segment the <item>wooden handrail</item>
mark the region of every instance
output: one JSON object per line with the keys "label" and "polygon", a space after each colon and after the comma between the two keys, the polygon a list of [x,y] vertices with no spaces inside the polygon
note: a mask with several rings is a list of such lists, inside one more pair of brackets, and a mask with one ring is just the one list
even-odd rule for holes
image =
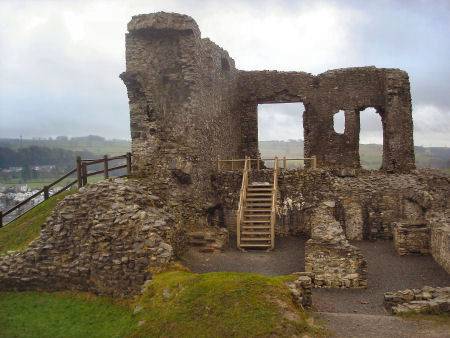
{"label": "wooden handrail", "polygon": [[243,218],[244,208],[244,203],[245,203],[248,184],[249,162],[249,158],[246,157],[244,165],[243,173],[243,177],[241,186],[240,195],[237,214],[237,247],[240,248],[241,232],[240,230],[241,226],[241,222]]}
{"label": "wooden handrail", "polygon": [[[249,161],[249,169],[252,161],[256,161],[257,164],[256,167],[259,171],[260,167],[260,161],[275,161],[275,158],[253,158],[247,157],[244,159],[220,159],[218,156],[217,161],[217,168],[219,171],[224,168],[223,164],[227,163],[231,163],[231,171],[234,171],[236,169],[240,170],[239,166],[235,166],[235,162],[244,162]],[[285,170],[287,169],[289,161],[311,161],[311,168],[316,170],[317,166],[317,159],[315,155],[311,157],[297,158],[289,158],[283,157],[283,164],[282,169]],[[280,170],[280,166],[278,165],[278,166]]]}
{"label": "wooden handrail", "polygon": [[273,185],[272,192],[272,196],[271,217],[271,249],[274,249],[275,230],[276,216],[277,205],[278,185],[278,172],[279,168],[278,165],[279,165],[277,156],[276,158],[275,156],[274,163]]}
{"label": "wooden handrail", "polygon": [[[32,195],[6,211],[0,211],[0,227],[3,227],[3,218],[31,201],[40,195],[44,193],[44,201],[50,197],[49,189],[75,173],[77,173],[77,178],[69,183],[61,189],[51,195],[54,196],[66,190],[78,182],[78,189],[87,184],[87,178],[94,175],[103,174],[105,178],[108,178],[108,173],[115,170],[126,169],[127,173],[121,177],[131,175],[131,153],[126,154],[112,157],[104,156],[100,159],[82,159],[77,156],[76,163],[76,168],[68,172]],[[126,159],[126,164],[120,165],[113,167],[109,167],[108,162],[120,159]],[[93,172],[88,172],[88,166],[97,164],[104,163],[104,168]],[[40,203],[34,204],[34,206],[15,218],[16,219],[31,210]]]}

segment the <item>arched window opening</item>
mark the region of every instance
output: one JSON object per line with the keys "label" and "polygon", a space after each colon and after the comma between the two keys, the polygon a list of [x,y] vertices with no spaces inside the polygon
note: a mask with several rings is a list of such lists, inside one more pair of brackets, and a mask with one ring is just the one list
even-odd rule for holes
{"label": "arched window opening", "polygon": [[367,169],[380,169],[382,164],[383,146],[383,130],[381,117],[377,110],[373,107],[369,107],[360,111],[360,122],[359,151],[361,167]]}
{"label": "arched window opening", "polygon": [[[258,136],[259,150],[262,158],[267,158],[271,159],[278,155],[279,159],[283,157],[295,159],[304,156],[303,113],[305,110],[303,103],[297,102],[295,103],[285,103],[263,104],[258,104]],[[292,169],[304,166],[301,161],[289,161],[289,168]],[[273,167],[273,161],[266,161],[265,165],[268,167]]]}
{"label": "arched window opening", "polygon": [[345,130],[345,113],[343,110],[339,110],[338,112],[333,115],[333,121],[334,131],[338,134],[344,134]]}

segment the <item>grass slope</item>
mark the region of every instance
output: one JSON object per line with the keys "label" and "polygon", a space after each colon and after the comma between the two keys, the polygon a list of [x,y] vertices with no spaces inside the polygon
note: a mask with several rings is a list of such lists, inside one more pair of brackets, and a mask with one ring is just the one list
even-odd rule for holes
{"label": "grass slope", "polygon": [[295,307],[292,302],[290,293],[284,283],[293,276],[287,276],[269,277],[255,274],[222,272],[218,273],[197,274],[180,271],[158,274],[144,293],[138,304],[143,307],[141,320],[146,321],[130,337],[254,337],[289,336],[308,332],[313,333],[319,333],[318,329],[308,324],[306,314]]}
{"label": "grass slope", "polygon": [[10,250],[19,250],[23,249],[33,240],[38,237],[42,225],[50,214],[58,202],[62,200],[66,196],[72,193],[70,190],[59,194],[45,201],[37,206],[21,217],[6,225],[0,229],[0,256]]}
{"label": "grass slope", "polygon": [[117,303],[106,297],[97,297],[85,294],[61,293],[54,293],[22,292],[20,293],[0,293],[0,338],[6,337],[11,338],[16,337],[20,338],[73,337],[123,337],[129,334],[137,325],[137,321],[133,316],[130,308],[125,305]]}
{"label": "grass slope", "polygon": [[[144,292],[133,304],[114,301],[108,298],[67,292],[48,293],[32,292],[13,293],[9,292],[0,293],[0,338],[11,337],[43,338],[48,337],[220,337],[260,337],[301,336],[305,332],[315,337],[322,336],[320,329],[309,324],[306,313],[296,308],[284,283],[294,276],[268,277],[254,274],[242,273],[215,273],[199,274],[183,271],[172,271],[156,275]],[[131,305],[136,306],[134,311]]]}

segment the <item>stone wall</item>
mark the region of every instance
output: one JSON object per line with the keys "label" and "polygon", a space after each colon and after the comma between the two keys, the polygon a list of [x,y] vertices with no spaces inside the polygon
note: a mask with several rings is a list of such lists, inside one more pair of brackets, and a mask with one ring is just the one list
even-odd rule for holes
{"label": "stone wall", "polygon": [[359,249],[349,243],[340,224],[334,217],[334,201],[325,201],[315,208],[309,220],[309,227],[311,230],[311,238],[306,242],[305,249],[305,271],[314,274],[314,285],[317,287],[329,287],[348,288],[367,287],[367,264]]}
{"label": "stone wall", "polygon": [[[203,38],[195,21],[189,16],[173,13],[158,13],[134,16],[129,23],[126,38],[126,70],[121,76],[127,88],[129,100],[134,174],[138,177],[145,177],[152,181],[154,191],[171,206],[176,217],[182,220],[186,227],[204,226],[207,213],[218,207],[212,177],[215,172],[217,158],[241,158],[258,155],[257,105],[261,103],[288,102],[303,102],[306,108],[303,118],[304,124],[305,156],[317,156],[319,167],[359,167],[359,112],[367,107],[374,107],[381,116],[384,132],[383,169],[392,172],[404,172],[414,168],[411,105],[408,75],[402,70],[366,67],[332,70],[315,76],[304,72],[242,71],[235,68],[234,60],[225,51],[208,39]],[[345,133],[337,134],[333,128],[333,115],[340,110],[345,110]],[[356,220],[345,229],[356,239],[361,237],[358,228],[358,211],[348,209]]]}
{"label": "stone wall", "polygon": [[[334,202],[334,218],[340,225],[347,240],[375,239],[377,238],[392,239],[394,225],[398,222],[409,224],[419,223],[428,224],[431,232],[431,251],[435,259],[448,270],[450,264],[448,244],[448,217],[444,217],[446,210],[450,210],[450,179],[448,175],[434,170],[416,170],[406,174],[389,174],[378,171],[352,170],[282,170],[279,176],[278,223],[276,230],[277,236],[287,234],[302,235],[310,238],[311,234],[314,214],[323,201]],[[241,182],[241,172],[221,171],[215,179],[216,193],[225,215],[225,224],[232,233],[235,229],[234,211],[237,207]],[[250,176],[250,181],[271,182],[274,172],[269,169],[253,171]]]}
{"label": "stone wall", "polygon": [[431,241],[430,245],[432,254],[434,259],[450,274],[450,223],[449,214],[445,215],[441,214],[441,218],[438,217],[434,218],[430,221],[431,233]]}
{"label": "stone wall", "polygon": [[[303,122],[305,149],[305,157],[316,156],[320,167],[360,167],[359,150],[360,112],[369,106],[376,109],[382,120],[384,140],[382,168],[388,171],[403,172],[414,168],[413,130],[409,79],[406,72],[396,69],[380,69],[373,67],[358,67],[343,69],[331,70],[316,76],[303,72],[239,71],[239,95],[244,109],[239,113],[247,115],[244,124],[247,131],[245,136],[246,152],[249,156],[257,156],[257,104],[269,103],[303,102],[305,108]],[[343,134],[335,133],[333,126],[333,115],[341,110],[345,111],[345,130]]]}
{"label": "stone wall", "polygon": [[42,227],[40,237],[31,243],[25,252],[11,253],[0,258],[0,290],[79,290],[118,296],[129,296],[138,293],[145,281],[151,278],[151,269],[161,267],[168,263],[174,255],[184,248],[186,239],[183,230],[176,224],[173,216],[163,210],[160,199],[151,193],[151,188],[142,181],[115,179],[88,186],[61,201]]}
{"label": "stone wall", "polygon": [[429,254],[430,250],[430,229],[428,225],[423,223],[398,222],[394,224],[393,232],[394,244],[396,251],[399,255],[418,254]]}
{"label": "stone wall", "polygon": [[149,15],[134,16],[128,25],[129,32],[126,36],[126,72],[120,75],[127,87],[129,98],[134,176],[151,179],[155,191],[171,205],[180,216],[187,227],[202,222],[208,208],[214,206],[214,197],[210,195],[211,187],[210,176],[216,165],[217,155],[223,158],[238,157],[241,146],[241,132],[239,120],[236,116],[236,99],[237,71],[229,54],[208,39],[202,39],[196,23],[191,17],[178,14],[157,13]]}

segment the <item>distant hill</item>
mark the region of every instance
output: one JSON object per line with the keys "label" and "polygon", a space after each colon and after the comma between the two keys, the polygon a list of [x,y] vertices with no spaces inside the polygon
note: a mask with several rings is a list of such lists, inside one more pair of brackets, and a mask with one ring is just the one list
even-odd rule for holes
{"label": "distant hill", "polygon": [[[443,169],[447,171],[450,170],[450,148],[444,147],[426,147],[416,146],[415,149],[416,161],[416,165],[421,168],[427,167],[432,168]],[[303,157],[304,153],[304,145],[302,140],[290,140],[288,141],[260,141],[259,146],[262,157],[272,158],[276,156],[290,158]],[[381,166],[382,150],[382,145],[376,144],[360,144],[360,156],[362,167],[370,169],[377,169]]]}
{"label": "distant hill", "polygon": [[[77,152],[89,152],[95,156],[108,155],[119,155],[130,151],[131,147],[130,141],[117,139],[109,140],[100,136],[92,135],[82,137],[72,137],[60,136],[55,138],[43,139],[4,139],[0,138],[0,147],[16,150],[33,146],[52,148],[57,148]],[[436,168],[450,171],[450,148],[444,147],[425,147],[415,146],[416,161],[417,167],[425,167]],[[282,157],[285,156],[289,158],[303,157],[303,152],[304,146],[302,140],[290,140],[288,141],[260,141],[259,146],[262,157],[272,158],[276,156]],[[378,169],[381,165],[382,145],[374,144],[360,144],[360,150],[361,162],[363,167],[371,169]]]}
{"label": "distant hill", "polygon": [[55,138],[29,139],[12,139],[0,138],[0,147],[8,148],[15,150],[32,146],[51,148],[56,148],[78,152],[88,152],[98,156],[101,155],[120,155],[130,151],[131,147],[129,140],[115,139],[109,140],[100,136],[92,135],[81,137],[74,137],[70,138],[66,136],[59,136]]}

